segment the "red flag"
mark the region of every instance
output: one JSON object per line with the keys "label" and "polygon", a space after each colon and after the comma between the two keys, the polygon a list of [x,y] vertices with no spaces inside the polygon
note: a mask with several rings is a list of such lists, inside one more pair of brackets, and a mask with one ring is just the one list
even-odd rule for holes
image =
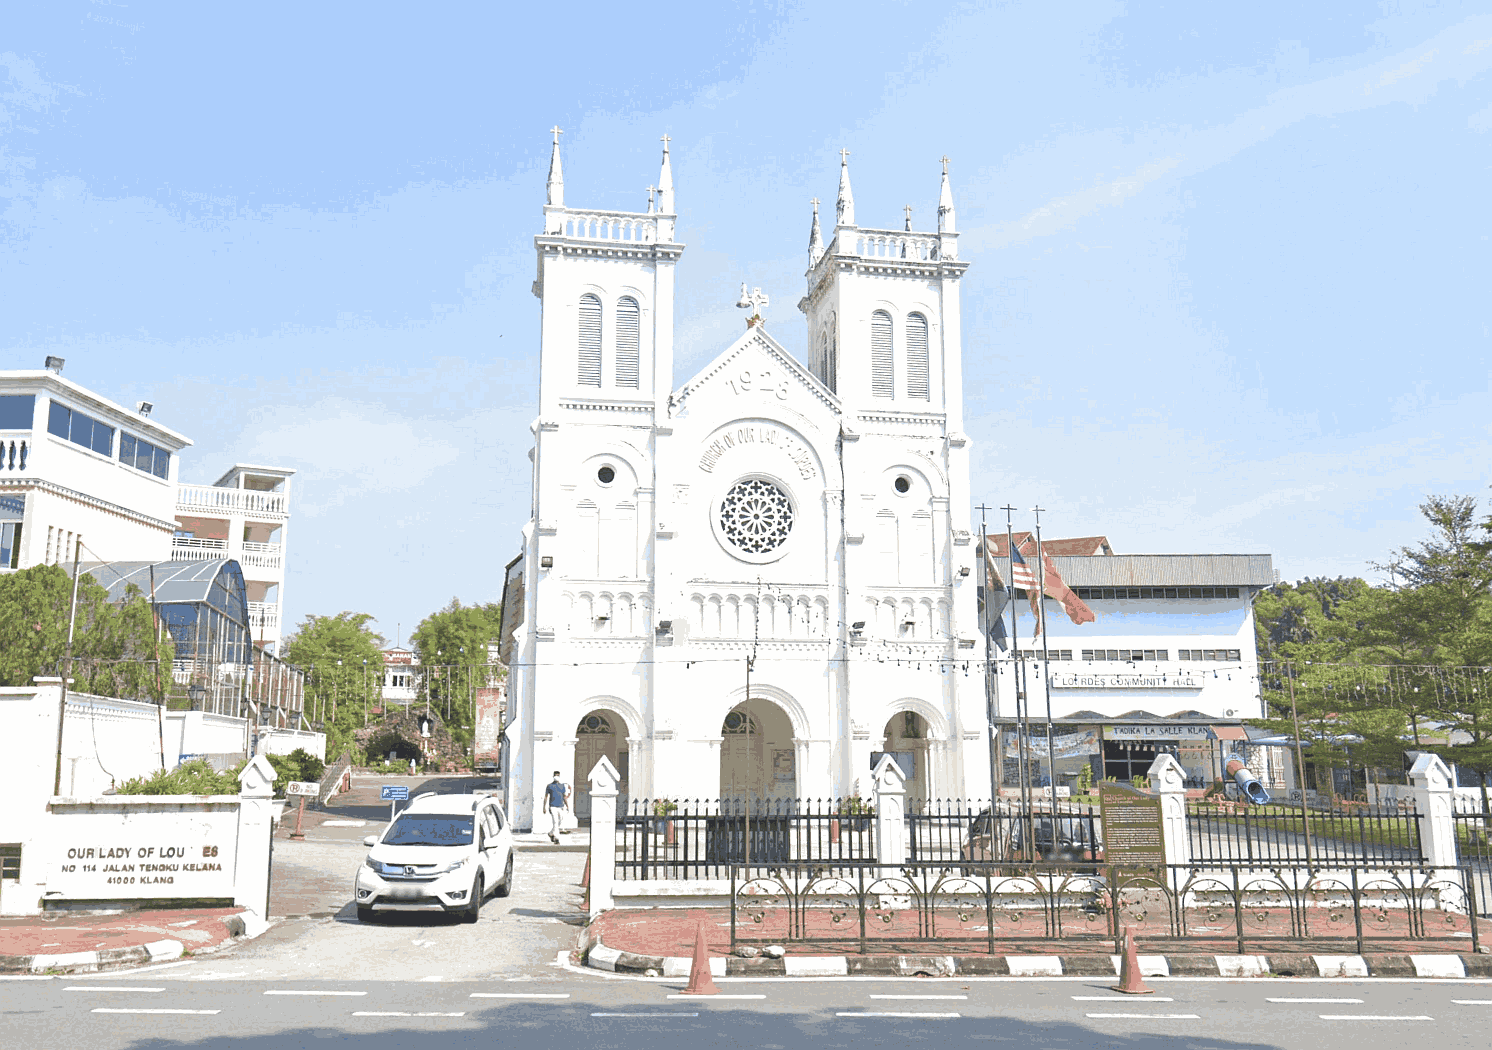
{"label": "red flag", "polygon": [[[1095,614],[1062,580],[1050,556],[1042,551],[1042,561],[1044,569],[1043,578],[1043,589],[1046,595],[1056,599],[1062,605],[1070,620],[1077,625],[1095,621]],[[1034,590],[1030,594],[1033,611],[1036,615],[1040,626],[1041,609]]]}

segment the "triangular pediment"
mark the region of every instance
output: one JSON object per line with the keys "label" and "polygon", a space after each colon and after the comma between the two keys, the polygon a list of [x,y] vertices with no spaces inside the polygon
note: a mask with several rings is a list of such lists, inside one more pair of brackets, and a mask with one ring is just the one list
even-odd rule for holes
{"label": "triangular pediment", "polygon": [[717,387],[729,387],[732,393],[740,393],[743,382],[755,388],[765,379],[783,400],[797,402],[800,410],[813,415],[826,410],[837,418],[841,413],[841,404],[836,396],[800,362],[767,333],[763,325],[758,324],[751,327],[676,392],[672,401],[677,408],[686,408],[690,399],[696,399]]}

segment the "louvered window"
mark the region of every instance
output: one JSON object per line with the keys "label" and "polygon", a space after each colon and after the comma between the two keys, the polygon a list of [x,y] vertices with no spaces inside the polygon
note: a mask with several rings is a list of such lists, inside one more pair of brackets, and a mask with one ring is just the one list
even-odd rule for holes
{"label": "louvered window", "polygon": [[578,356],[578,385],[599,387],[601,383],[601,304],[599,298],[588,294],[581,297],[579,307]]}
{"label": "louvered window", "polygon": [[929,370],[928,325],[925,317],[917,312],[908,316],[907,327],[907,369],[908,397],[925,400],[930,399]]}
{"label": "louvered window", "polygon": [[894,381],[892,331],[892,323],[889,314],[883,311],[874,311],[871,320],[871,387],[873,397],[894,398]]}
{"label": "louvered window", "polygon": [[616,386],[626,388],[639,388],[639,318],[640,312],[638,302],[630,297],[624,297],[617,304],[616,344]]}

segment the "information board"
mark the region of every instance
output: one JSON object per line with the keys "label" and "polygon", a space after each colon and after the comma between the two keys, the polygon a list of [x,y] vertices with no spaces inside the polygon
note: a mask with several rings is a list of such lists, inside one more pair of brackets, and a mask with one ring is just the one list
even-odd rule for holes
{"label": "information board", "polygon": [[1161,801],[1159,795],[1148,793],[1128,785],[1106,782],[1100,785],[1100,801],[1105,862],[1121,866],[1152,867],[1164,865],[1166,861],[1163,835]]}
{"label": "information board", "polygon": [[409,788],[404,785],[382,785],[380,797],[383,801],[406,800],[409,798]]}

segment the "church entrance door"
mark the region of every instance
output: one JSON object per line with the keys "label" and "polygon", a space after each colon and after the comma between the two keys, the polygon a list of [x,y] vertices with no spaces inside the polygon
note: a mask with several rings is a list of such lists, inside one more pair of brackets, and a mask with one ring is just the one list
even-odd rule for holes
{"label": "church entrance door", "polygon": [[626,726],[613,714],[602,711],[594,711],[581,718],[576,730],[575,758],[572,783],[573,788],[572,803],[578,822],[589,822],[590,812],[589,775],[602,756],[607,757],[620,774],[619,793],[617,803],[619,816],[626,811],[629,756]]}
{"label": "church entrance door", "polygon": [[791,721],[781,707],[769,700],[754,698],[737,705],[727,714],[722,725],[720,777],[720,798],[739,806],[749,799],[755,806],[767,801],[797,798],[795,749]]}

